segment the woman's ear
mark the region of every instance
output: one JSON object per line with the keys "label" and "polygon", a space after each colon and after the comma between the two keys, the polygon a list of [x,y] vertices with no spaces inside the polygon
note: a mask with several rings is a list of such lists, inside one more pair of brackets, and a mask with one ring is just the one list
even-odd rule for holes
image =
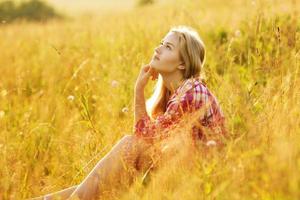
{"label": "woman's ear", "polygon": [[181,63],[180,66],[179,64],[177,68],[180,70],[184,70],[185,68],[184,63]]}

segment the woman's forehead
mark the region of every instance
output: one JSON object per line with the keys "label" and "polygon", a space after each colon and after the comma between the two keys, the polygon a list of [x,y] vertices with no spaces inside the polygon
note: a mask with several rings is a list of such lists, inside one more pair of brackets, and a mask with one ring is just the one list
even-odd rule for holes
{"label": "woman's forehead", "polygon": [[173,32],[169,32],[163,39],[162,41],[166,43],[168,42],[172,44],[176,47],[178,46],[179,39],[178,38],[177,34],[176,34]]}

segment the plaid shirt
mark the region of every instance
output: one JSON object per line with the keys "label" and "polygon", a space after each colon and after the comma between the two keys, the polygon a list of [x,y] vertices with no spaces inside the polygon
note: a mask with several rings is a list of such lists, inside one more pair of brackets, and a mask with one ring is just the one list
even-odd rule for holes
{"label": "plaid shirt", "polygon": [[[184,81],[182,85],[178,87],[167,103],[167,108],[164,114],[160,115],[153,120],[147,115],[138,120],[134,127],[134,133],[137,137],[152,141],[152,139],[162,137],[161,132],[171,129],[174,125],[178,123],[182,115],[188,112],[192,112],[199,109],[203,109],[204,113],[198,119],[202,126],[207,127],[215,133],[220,134],[225,134],[224,122],[225,118],[217,100],[213,94],[209,91],[205,84],[201,82],[199,78],[191,78]],[[192,136],[194,140],[198,139],[206,141],[205,135],[201,127],[193,126],[192,129]]]}

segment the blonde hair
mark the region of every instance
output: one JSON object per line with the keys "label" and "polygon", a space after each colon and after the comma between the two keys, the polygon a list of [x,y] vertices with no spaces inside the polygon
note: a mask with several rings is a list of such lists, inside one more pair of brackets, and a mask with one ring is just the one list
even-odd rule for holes
{"label": "blonde hair", "polygon": [[[171,28],[169,32],[173,32],[178,36],[179,40],[179,52],[181,61],[184,61],[185,69],[183,73],[183,77],[185,80],[194,77],[198,77],[202,78],[202,73],[201,75],[202,70],[205,60],[206,53],[205,52],[205,46],[202,40],[195,29],[185,26],[178,26]],[[153,119],[157,117],[160,114],[164,113],[166,109],[166,105],[169,97],[170,91],[164,86],[162,77],[159,74],[158,80],[155,86],[154,91],[152,95],[146,102],[146,109],[149,116]]]}

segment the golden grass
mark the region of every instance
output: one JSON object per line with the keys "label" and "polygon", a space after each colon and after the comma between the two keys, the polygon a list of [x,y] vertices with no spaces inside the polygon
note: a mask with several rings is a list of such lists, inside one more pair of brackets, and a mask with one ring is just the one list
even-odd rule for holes
{"label": "golden grass", "polygon": [[[159,4],[143,8],[135,8],[129,11],[98,16],[82,16],[66,21],[54,21],[44,24],[21,22],[0,27],[0,125],[1,129],[0,146],[0,199],[21,199],[53,192],[79,183],[100,159],[123,135],[132,133],[133,111],[133,88],[140,66],[151,58],[154,48],[171,26],[183,24],[191,26],[198,30],[207,47],[207,60],[205,69],[208,85],[217,97],[225,113],[230,137],[225,148],[220,152],[213,151],[197,158],[193,170],[187,170],[175,161],[155,174],[146,188],[137,183],[121,199],[299,199],[300,195],[300,104],[300,74],[299,70],[300,44],[299,4],[295,1],[278,2],[269,0],[259,1],[233,1],[226,3],[219,0],[198,2],[190,1],[176,1],[166,4]],[[151,93],[152,81],[146,92]]]}

